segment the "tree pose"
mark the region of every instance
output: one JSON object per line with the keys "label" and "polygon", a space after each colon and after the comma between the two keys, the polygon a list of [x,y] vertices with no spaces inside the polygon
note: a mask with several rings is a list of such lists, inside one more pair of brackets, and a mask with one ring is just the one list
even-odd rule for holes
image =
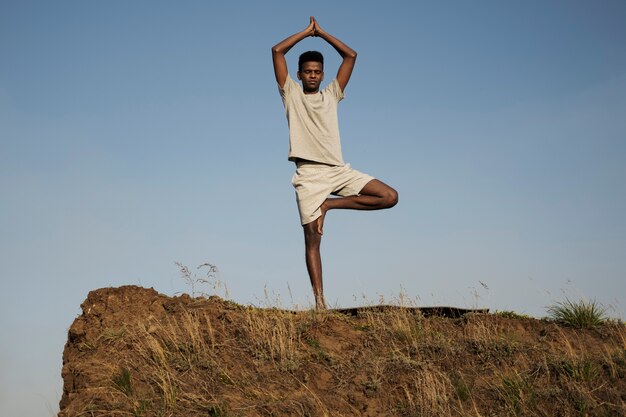
{"label": "tree pose", "polygon": [[[326,306],[323,292],[322,269],[320,247],[325,217],[328,211],[336,209],[375,210],[390,208],[397,204],[398,194],[394,189],[371,176],[353,169],[343,161],[338,124],[337,105],[344,97],[344,90],[349,81],[356,61],[357,53],[341,41],[323,30],[312,16],[309,25],[302,31],[294,34],[280,42],[272,48],[273,66],[281,97],[285,108],[289,126],[289,152],[288,159],[296,163],[296,171],[292,179],[305,239],[305,258],[317,308],[323,310]],[[322,53],[315,51],[305,52],[299,56],[297,77],[301,84],[296,83],[289,75],[285,54],[296,44],[309,36],[320,37],[331,45],[342,58],[336,77],[321,91],[320,85],[324,78],[324,65]]]}

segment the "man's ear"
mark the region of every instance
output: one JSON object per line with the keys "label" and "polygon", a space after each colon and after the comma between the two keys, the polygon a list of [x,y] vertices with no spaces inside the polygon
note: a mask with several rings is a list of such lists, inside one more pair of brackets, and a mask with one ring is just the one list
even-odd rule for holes
{"label": "man's ear", "polygon": [[298,80],[301,80],[301,75],[299,70],[297,73],[297,76]]}

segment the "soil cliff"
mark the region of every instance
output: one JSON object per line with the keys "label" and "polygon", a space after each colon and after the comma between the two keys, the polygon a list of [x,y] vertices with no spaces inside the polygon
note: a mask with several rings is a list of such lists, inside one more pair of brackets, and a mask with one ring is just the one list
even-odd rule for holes
{"label": "soil cliff", "polygon": [[168,297],[150,289],[130,286],[91,291],[82,305],[82,313],[70,327],[64,352],[62,373],[64,384],[59,416],[444,416],[626,416],[626,331],[620,322],[583,330],[564,327],[553,322],[524,317],[511,313],[478,313],[438,315],[433,311],[396,307],[383,307],[324,312],[263,309],[242,306],[219,298]]}

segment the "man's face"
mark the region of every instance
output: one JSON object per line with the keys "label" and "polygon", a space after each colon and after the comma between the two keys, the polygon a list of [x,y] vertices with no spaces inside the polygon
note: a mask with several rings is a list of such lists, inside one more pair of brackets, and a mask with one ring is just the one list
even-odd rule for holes
{"label": "man's face", "polygon": [[303,89],[306,94],[310,94],[318,92],[320,84],[324,77],[323,68],[322,63],[313,61],[311,61],[302,63],[301,71],[297,72],[298,79],[302,81]]}

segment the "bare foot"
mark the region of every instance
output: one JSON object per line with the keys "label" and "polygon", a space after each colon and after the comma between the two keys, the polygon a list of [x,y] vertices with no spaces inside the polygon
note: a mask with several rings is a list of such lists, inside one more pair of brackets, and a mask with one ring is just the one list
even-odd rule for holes
{"label": "bare foot", "polygon": [[325,203],[323,203],[321,207],[320,205],[321,214],[316,221],[317,223],[317,232],[319,235],[323,235],[323,229],[324,221],[327,210],[325,207]]}
{"label": "bare foot", "polygon": [[327,307],[323,296],[316,296],[316,310],[325,310]]}

